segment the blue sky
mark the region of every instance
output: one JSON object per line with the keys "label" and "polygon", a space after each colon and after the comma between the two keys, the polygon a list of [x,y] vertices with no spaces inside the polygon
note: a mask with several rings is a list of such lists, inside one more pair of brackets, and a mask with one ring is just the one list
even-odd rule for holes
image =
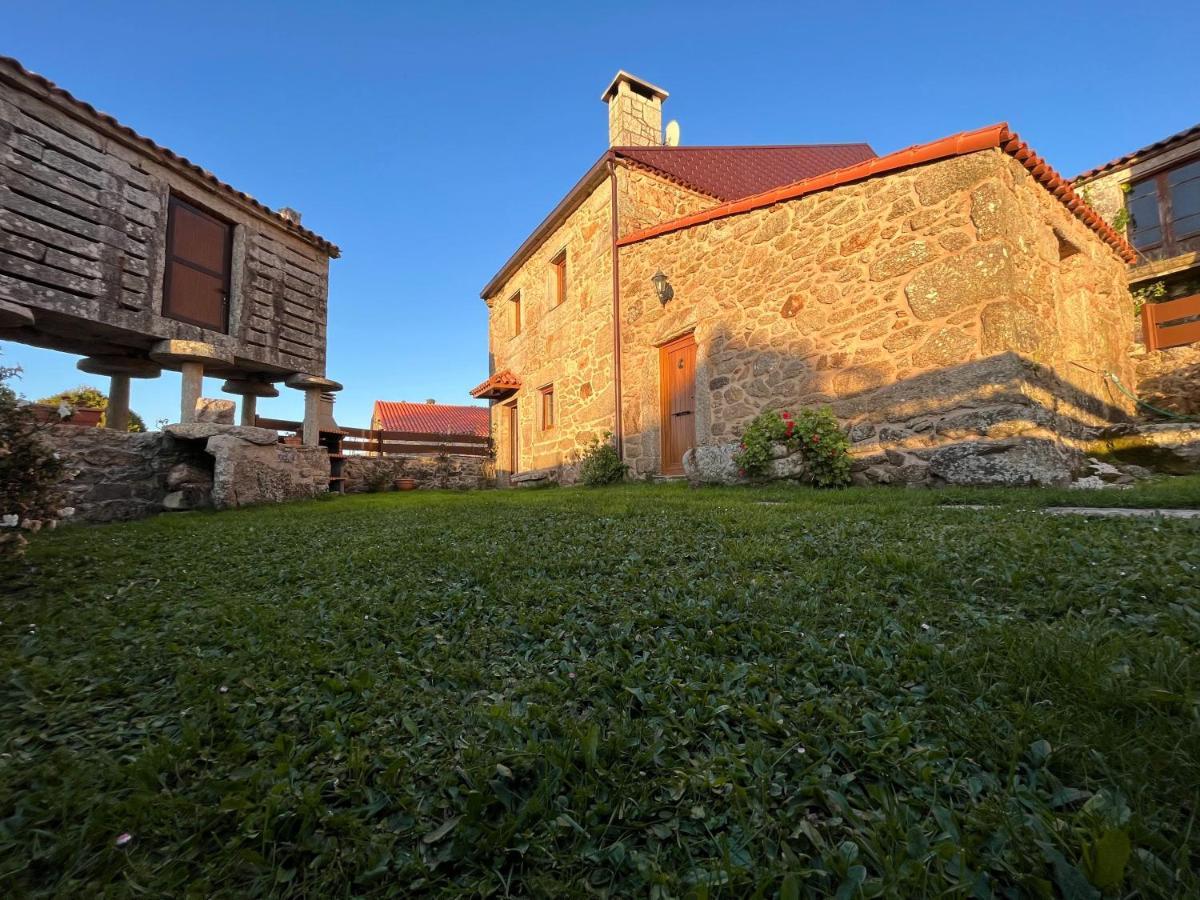
{"label": "blue sky", "polygon": [[[685,144],[790,143],[866,140],[881,153],[1005,119],[1066,176],[1199,122],[1200,55],[1192,52],[1200,14],[1194,2],[1140,7],[1126,3],[821,3],[594,3],[150,2],[65,2],[3,3],[0,51],[273,207],[294,206],[308,226],[340,245],[344,256],[331,267],[328,374],[346,385],[335,412],[340,423],[365,427],[373,398],[470,402],[467,391],[487,374],[486,313],[478,290],[607,145],[607,117],[598,95],[619,67],[668,89],[666,116],[680,120]],[[107,384],[75,370],[75,358],[9,343],[2,345],[4,363],[25,366],[21,391],[32,398],[80,383]],[[178,417],[178,376],[167,372],[160,380],[134,382],[133,405],[148,421]],[[300,417],[300,394],[285,389],[279,399],[260,403],[260,415]],[[206,379],[205,395],[219,396],[219,383]]]}

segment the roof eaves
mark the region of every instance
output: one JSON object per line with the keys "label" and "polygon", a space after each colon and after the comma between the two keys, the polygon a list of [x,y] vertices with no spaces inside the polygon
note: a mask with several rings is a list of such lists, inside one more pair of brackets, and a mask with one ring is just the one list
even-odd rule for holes
{"label": "roof eaves", "polygon": [[1135,252],[1105,221],[1072,190],[1071,185],[1002,122],[973,131],[961,133],[922,145],[916,145],[882,157],[878,157],[783,187],[731,202],[634,232],[619,239],[618,246],[624,246],[723,218],[740,214],[817,192],[918,165],[986,149],[997,148],[1018,160],[1039,182],[1128,262],[1136,260]]}
{"label": "roof eaves", "polygon": [[1176,144],[1195,137],[1200,137],[1200,124],[1197,124],[1153,143],[1126,154],[1076,176],[1070,181],[1074,184],[1084,182],[1113,170],[1137,163],[1143,157],[1165,151]]}
{"label": "roof eaves", "polygon": [[[249,206],[257,213],[265,216],[273,223],[326,253],[331,258],[339,258],[340,250],[336,245],[312,231],[289,220],[251,196],[220,180],[210,172],[120,122],[112,116],[100,111],[43,76],[28,70],[15,58],[0,55],[0,80],[5,80],[4,65],[14,71],[17,78],[30,80],[64,105],[66,110],[76,117],[100,123],[115,132],[122,140],[138,149],[147,150],[165,159],[168,167],[174,167]],[[8,75],[6,80],[13,81],[13,75]]]}

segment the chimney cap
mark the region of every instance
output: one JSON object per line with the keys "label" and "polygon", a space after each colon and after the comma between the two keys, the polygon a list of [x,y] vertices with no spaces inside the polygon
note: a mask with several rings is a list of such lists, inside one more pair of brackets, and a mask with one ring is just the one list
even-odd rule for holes
{"label": "chimney cap", "polygon": [[618,90],[621,82],[627,82],[633,91],[647,97],[665,100],[669,97],[668,92],[647,81],[639,78],[621,68],[616,74],[601,96],[602,102],[608,102]]}

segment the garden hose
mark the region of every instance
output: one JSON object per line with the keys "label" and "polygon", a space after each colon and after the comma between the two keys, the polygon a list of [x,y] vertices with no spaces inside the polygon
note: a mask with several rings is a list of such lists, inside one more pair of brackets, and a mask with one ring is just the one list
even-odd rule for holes
{"label": "garden hose", "polygon": [[1199,421],[1196,416],[1188,415],[1181,415],[1156,406],[1140,398],[1126,387],[1114,372],[1108,371],[1101,373],[1096,370],[1077,362],[1071,361],[1074,365],[1111,380],[1119,390],[1139,405],[1161,416],[1175,420],[1189,422]]}

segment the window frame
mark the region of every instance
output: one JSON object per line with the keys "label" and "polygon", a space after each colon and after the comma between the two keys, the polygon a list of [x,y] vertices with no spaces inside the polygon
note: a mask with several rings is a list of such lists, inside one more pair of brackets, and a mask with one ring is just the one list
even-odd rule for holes
{"label": "window frame", "polygon": [[540,430],[544,432],[552,431],[556,427],[557,417],[554,384],[550,383],[539,388]]}
{"label": "window frame", "polygon": [[[170,190],[168,196],[166,237],[164,255],[163,289],[160,307],[160,316],[223,334],[231,334],[233,254],[236,224],[207,207]],[[218,328],[211,323],[171,311],[172,263],[180,264],[210,277],[222,279],[223,325]],[[225,228],[225,238],[223,252],[223,272],[217,272],[195,262],[175,255],[174,243],[176,223],[175,209],[181,205],[193,214],[214,221]]]}
{"label": "window frame", "polygon": [[[1177,247],[1181,241],[1195,240],[1200,234],[1200,226],[1184,234],[1177,234],[1175,229],[1174,200],[1169,180],[1171,174],[1187,166],[1200,163],[1200,154],[1195,154],[1171,162],[1136,179],[1132,178],[1122,184],[1123,206],[1131,220],[1126,230],[1126,239],[1139,252],[1162,250],[1170,252],[1184,252]],[[1159,238],[1156,242],[1138,246],[1134,241],[1132,214],[1129,210],[1129,197],[1135,187],[1152,182],[1159,219]]]}
{"label": "window frame", "polygon": [[523,324],[522,317],[522,293],[519,289],[509,298],[508,303],[511,304],[509,308],[510,331],[511,331],[510,339],[521,336]]}
{"label": "window frame", "polygon": [[557,308],[565,303],[568,295],[567,284],[568,265],[567,258],[567,248],[563,247],[551,258],[550,263],[552,274],[552,308]]}

